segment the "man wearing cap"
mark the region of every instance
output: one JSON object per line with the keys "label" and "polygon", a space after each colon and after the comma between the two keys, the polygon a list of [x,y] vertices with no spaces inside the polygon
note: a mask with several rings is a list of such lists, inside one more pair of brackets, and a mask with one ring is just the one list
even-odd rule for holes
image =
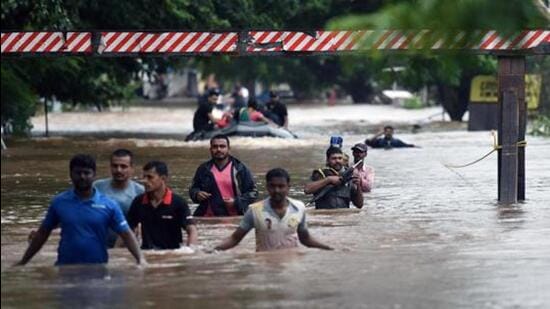
{"label": "man wearing cap", "polygon": [[216,120],[213,115],[212,111],[214,107],[217,103],[220,92],[216,89],[209,89],[207,101],[208,102],[200,103],[198,108],[194,115],[193,120],[193,126],[194,132],[209,131],[213,130]]}
{"label": "man wearing cap", "polygon": [[362,160],[364,161],[354,168],[354,176],[357,176],[359,179],[359,184],[363,192],[371,192],[374,182],[374,168],[365,164],[365,161],[367,156],[368,148],[366,144],[362,143],[357,143],[351,148],[354,159],[354,164]]}
{"label": "man wearing cap", "polygon": [[288,128],[288,114],[286,105],[281,102],[278,95],[274,92],[270,90],[270,100],[265,107],[267,107],[266,116],[278,125],[285,128]]}

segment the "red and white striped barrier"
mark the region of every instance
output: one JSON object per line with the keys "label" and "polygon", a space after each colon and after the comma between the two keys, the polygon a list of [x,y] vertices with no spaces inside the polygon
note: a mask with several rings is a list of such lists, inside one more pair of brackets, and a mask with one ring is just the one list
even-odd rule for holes
{"label": "red and white striped barrier", "polygon": [[136,32],[102,32],[103,53],[231,53],[236,51],[238,36],[236,32],[215,33],[213,32],[168,32],[158,33]]}
{"label": "red and white striped barrier", "polygon": [[[96,51],[100,54],[111,55],[140,54],[174,54],[251,53],[327,53],[369,50],[462,50],[475,52],[508,50],[515,51],[525,51],[550,42],[550,30],[529,30],[507,35],[502,35],[495,31],[475,31],[471,32],[457,31],[449,33],[427,30],[404,31],[400,30],[331,31],[298,32],[294,31],[249,31],[246,36],[239,37],[239,32],[103,32],[97,33]],[[92,32],[67,32],[65,36],[63,32],[3,32],[1,36],[1,54],[28,54],[55,53],[92,54]],[[239,44],[245,46],[244,51],[238,48]]]}
{"label": "red and white striped barrier", "polygon": [[65,37],[63,32],[12,32],[8,33],[1,33],[1,54],[18,53],[88,53],[92,51],[91,46],[91,33],[87,32],[67,32]]}

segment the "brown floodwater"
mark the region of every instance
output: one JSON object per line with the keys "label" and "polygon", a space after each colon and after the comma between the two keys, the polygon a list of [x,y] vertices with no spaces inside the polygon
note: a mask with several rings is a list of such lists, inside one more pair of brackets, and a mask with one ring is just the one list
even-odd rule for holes
{"label": "brown floodwater", "polygon": [[[455,170],[447,169],[442,163],[459,164],[474,160],[490,150],[491,138],[488,132],[473,133],[458,131],[426,131],[415,134],[404,133],[398,137],[423,146],[415,149],[370,150],[367,161],[376,171],[376,183],[372,193],[365,194],[365,207],[361,210],[353,209],[324,212],[309,210],[308,217],[311,234],[337,249],[329,252],[301,247],[296,250],[266,253],[254,253],[254,233],[249,233],[238,247],[226,252],[208,253],[207,249],[192,253],[185,249],[145,254],[149,264],[141,269],[135,266],[129,253],[124,249],[110,249],[110,263],[105,266],[53,267],[59,234],[55,232],[42,249],[26,267],[11,267],[24,253],[28,233],[39,225],[51,197],[69,187],[68,160],[75,153],[92,153],[98,158],[98,177],[108,177],[108,156],[115,147],[127,147],[136,153],[138,167],[150,159],[162,159],[168,163],[171,173],[170,186],[187,198],[187,189],[196,167],[208,157],[207,144],[203,142],[189,144],[169,139],[142,139],[58,138],[9,141],[10,149],[2,156],[1,177],[1,307],[127,308],[131,307],[255,308],[549,308],[550,302],[550,139],[529,137],[527,151],[527,201],[513,206],[499,206],[496,202],[496,154],[471,167]],[[264,174],[270,168],[280,166],[289,169],[292,179],[292,196],[305,201],[303,187],[313,169],[322,165],[330,133],[341,132],[342,127],[303,127],[306,136],[297,142],[274,139],[234,139],[232,152],[251,168],[258,184],[261,197],[265,197]],[[211,248],[229,235],[238,223],[239,217],[198,222],[199,242],[205,248]],[[360,123],[347,128],[345,149],[364,138]]]}

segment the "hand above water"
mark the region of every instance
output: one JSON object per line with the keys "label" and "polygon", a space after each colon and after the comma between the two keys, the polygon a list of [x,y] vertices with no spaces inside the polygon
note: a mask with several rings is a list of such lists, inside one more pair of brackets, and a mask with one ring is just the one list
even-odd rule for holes
{"label": "hand above water", "polygon": [[197,194],[197,198],[199,202],[201,202],[208,199],[212,196],[212,194],[204,191],[199,191]]}

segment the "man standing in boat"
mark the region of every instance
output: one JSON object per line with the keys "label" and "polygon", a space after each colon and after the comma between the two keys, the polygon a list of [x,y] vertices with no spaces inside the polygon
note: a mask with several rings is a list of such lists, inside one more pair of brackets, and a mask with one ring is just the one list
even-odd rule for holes
{"label": "man standing in boat", "polygon": [[258,194],[252,174],[248,168],[240,161],[236,158],[230,155],[230,142],[228,137],[224,135],[215,135],[210,141],[210,147],[211,159],[198,167],[194,176],[189,192],[190,198],[196,203],[200,203],[193,216],[232,216],[243,215],[248,209],[249,204],[253,203],[257,198]]}

